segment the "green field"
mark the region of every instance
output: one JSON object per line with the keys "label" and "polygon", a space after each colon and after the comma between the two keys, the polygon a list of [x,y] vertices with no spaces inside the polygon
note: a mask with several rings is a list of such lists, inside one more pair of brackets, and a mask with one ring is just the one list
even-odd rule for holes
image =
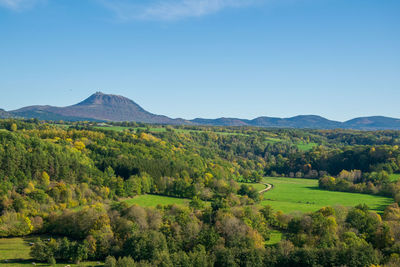
{"label": "green field", "polygon": [[[148,128],[144,127],[133,127],[115,126],[96,126],[93,128],[97,129],[104,130],[118,131],[121,132],[125,130],[145,130]],[[155,128],[149,128],[150,132],[164,132],[167,130],[164,128],[159,127]]]}
{"label": "green field", "polygon": [[270,205],[275,211],[280,210],[284,212],[300,211],[304,212],[315,211],[325,206],[334,206],[338,205],[345,206],[354,206],[358,204],[367,204],[373,211],[382,212],[386,206],[393,202],[392,198],[363,194],[341,192],[337,192],[321,190],[318,187],[318,180],[310,179],[282,178],[276,178],[268,177],[263,179],[264,182],[274,185],[273,189],[263,194],[264,200],[260,203],[263,205]]}
{"label": "green field", "polygon": [[319,145],[316,143],[306,143],[305,142],[297,144],[298,149],[302,151],[309,151],[313,149],[315,147]]}
{"label": "green field", "polygon": [[277,138],[271,137],[267,137],[265,141],[265,143],[274,143],[283,142],[284,140]]}
{"label": "green field", "polygon": [[[319,145],[316,143],[311,142],[309,143],[302,141],[300,142],[293,142],[292,144],[296,146],[297,146],[298,149],[302,151],[309,151],[313,149],[315,147]],[[276,143],[280,143],[291,144],[291,142],[287,140],[277,138],[269,137],[267,139],[266,137],[265,143],[270,144]]]}
{"label": "green field", "polygon": [[282,240],[282,233],[276,230],[273,230],[271,233],[271,235],[269,240],[264,243],[267,245],[274,245],[278,243]]}
{"label": "green field", "polygon": [[[31,259],[29,255],[30,251],[29,243],[34,241],[37,237],[28,237],[24,238],[0,238],[0,267],[11,267],[34,266],[33,263],[34,261],[36,266],[51,266],[44,263],[38,263]],[[79,265],[80,266],[104,266],[95,262],[87,262]],[[74,266],[79,266],[75,264],[65,263],[59,263],[54,266],[63,267],[67,265]]]}
{"label": "green field", "polygon": [[96,126],[93,128],[103,130],[108,130],[117,131],[121,132],[121,131],[133,129],[134,128],[129,127],[115,126]]}
{"label": "green field", "polygon": [[266,186],[264,184],[260,183],[241,183],[243,182],[237,184],[241,185],[243,184],[245,185],[254,187],[257,191],[260,191],[266,188]]}
{"label": "green field", "polygon": [[152,195],[148,194],[149,195],[142,195],[127,199],[121,200],[124,202],[130,205],[132,205],[136,204],[143,207],[154,207],[160,204],[161,205],[168,205],[173,204],[184,205],[190,202],[189,201],[188,199],[171,197],[165,196],[156,195]]}
{"label": "green field", "polygon": [[390,177],[390,181],[396,181],[400,180],[400,174],[390,174],[389,179]]}

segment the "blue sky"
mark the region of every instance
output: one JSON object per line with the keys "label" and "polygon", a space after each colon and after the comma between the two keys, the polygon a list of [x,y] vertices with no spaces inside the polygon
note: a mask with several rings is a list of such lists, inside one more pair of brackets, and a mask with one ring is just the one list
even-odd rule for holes
{"label": "blue sky", "polygon": [[70,105],[80,101],[96,91],[123,95],[132,99],[146,109],[154,113],[190,119],[197,117],[213,118],[224,117],[254,118],[260,115],[286,117],[302,114],[315,114],[342,121],[358,116],[379,115],[400,117],[400,0],[151,0],[0,0],[0,108],[10,110],[33,104]]}

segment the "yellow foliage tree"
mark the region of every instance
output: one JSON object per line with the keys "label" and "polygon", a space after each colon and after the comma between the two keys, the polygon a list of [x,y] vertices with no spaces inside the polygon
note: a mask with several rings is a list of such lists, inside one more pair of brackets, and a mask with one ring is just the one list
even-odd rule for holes
{"label": "yellow foliage tree", "polygon": [[13,130],[13,132],[17,131],[17,125],[14,123],[13,123],[10,128],[12,132]]}
{"label": "yellow foliage tree", "polygon": [[50,177],[47,172],[43,171],[41,178],[41,182],[40,180],[41,185],[43,185],[46,189],[50,184]]}
{"label": "yellow foliage tree", "polygon": [[35,190],[35,185],[31,182],[29,182],[27,186],[24,190],[25,195],[26,194],[29,194]]}
{"label": "yellow foliage tree", "polygon": [[85,144],[81,141],[75,141],[74,143],[74,147],[78,150],[80,151],[84,149],[85,149]]}
{"label": "yellow foliage tree", "polygon": [[19,236],[23,236],[27,235],[31,233],[33,229],[33,226],[30,219],[29,218],[22,215],[23,214],[12,212],[8,212],[10,213],[6,213],[0,217],[0,236],[3,237],[12,236],[14,237]]}

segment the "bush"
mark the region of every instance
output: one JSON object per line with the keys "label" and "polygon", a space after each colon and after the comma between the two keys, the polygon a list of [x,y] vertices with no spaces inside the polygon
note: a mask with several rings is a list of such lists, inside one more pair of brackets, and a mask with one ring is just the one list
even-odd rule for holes
{"label": "bush", "polygon": [[129,256],[127,257],[119,258],[117,262],[116,263],[116,267],[133,267],[135,265],[135,261]]}
{"label": "bush", "polygon": [[116,267],[116,265],[117,261],[116,261],[115,257],[111,256],[107,256],[107,257],[105,261],[104,267]]}
{"label": "bush", "polygon": [[50,257],[48,260],[48,264],[52,266],[55,266],[56,265],[56,261],[54,257]]}

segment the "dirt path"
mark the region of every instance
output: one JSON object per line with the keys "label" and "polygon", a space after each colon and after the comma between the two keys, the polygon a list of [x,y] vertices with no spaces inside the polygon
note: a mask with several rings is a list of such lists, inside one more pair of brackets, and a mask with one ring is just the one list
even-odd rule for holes
{"label": "dirt path", "polygon": [[273,185],[271,184],[265,183],[263,184],[267,187],[266,188],[260,191],[259,190],[259,194],[262,194],[272,189],[273,187]]}

